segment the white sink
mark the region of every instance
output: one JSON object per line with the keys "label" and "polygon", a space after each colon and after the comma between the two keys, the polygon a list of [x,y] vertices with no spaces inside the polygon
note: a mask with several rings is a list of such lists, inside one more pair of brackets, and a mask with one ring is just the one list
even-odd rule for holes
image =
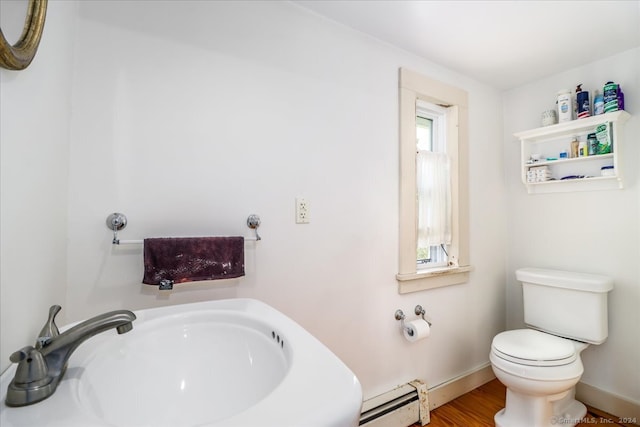
{"label": "white sink", "polygon": [[133,331],[120,335],[110,331],[91,337],[72,354],[66,374],[53,396],[37,404],[15,408],[4,405],[7,387],[15,372],[15,364],[0,377],[2,397],[0,420],[1,427],[26,426],[124,426],[128,427],[255,426],[275,427],[298,426],[338,427],[357,426],[362,402],[361,387],[355,375],[330,351],[296,323],[268,305],[255,300],[235,299],[172,306],[137,311]]}

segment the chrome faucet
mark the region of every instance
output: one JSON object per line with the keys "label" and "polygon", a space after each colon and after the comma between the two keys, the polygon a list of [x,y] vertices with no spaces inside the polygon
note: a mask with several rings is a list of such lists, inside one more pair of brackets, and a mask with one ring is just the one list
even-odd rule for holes
{"label": "chrome faucet", "polygon": [[60,305],[53,305],[49,311],[49,316],[37,339],[35,346],[27,346],[15,352],[10,356],[10,360],[18,365],[14,378],[9,385],[5,401],[8,406],[23,406],[33,404],[45,399],[54,393],[66,370],[68,360],[77,347],[89,338],[107,330],[115,328],[118,334],[126,333],[132,329],[132,323],[136,318],[133,312],[126,310],[118,310],[105,313],[84,321],[60,334],[54,318],[61,309]]}

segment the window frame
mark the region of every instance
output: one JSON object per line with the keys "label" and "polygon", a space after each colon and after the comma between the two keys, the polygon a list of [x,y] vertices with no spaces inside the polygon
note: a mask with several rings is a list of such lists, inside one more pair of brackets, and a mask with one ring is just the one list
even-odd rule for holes
{"label": "window frame", "polygon": [[[472,268],[469,262],[468,165],[468,96],[466,91],[419,74],[401,67],[399,74],[399,138],[400,142],[399,247],[399,264],[397,278],[399,293],[406,293],[463,283],[467,282]],[[447,107],[446,113],[447,137],[447,151],[451,158],[452,224],[452,243],[449,250],[449,266],[418,270],[416,257],[417,239],[416,154],[416,117],[418,100]]]}

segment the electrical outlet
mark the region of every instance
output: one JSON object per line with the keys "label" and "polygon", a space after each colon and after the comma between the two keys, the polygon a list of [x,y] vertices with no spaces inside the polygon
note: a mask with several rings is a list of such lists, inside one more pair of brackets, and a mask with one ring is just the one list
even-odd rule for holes
{"label": "electrical outlet", "polygon": [[310,207],[309,202],[305,198],[297,197],[296,200],[296,224],[306,224],[310,222]]}

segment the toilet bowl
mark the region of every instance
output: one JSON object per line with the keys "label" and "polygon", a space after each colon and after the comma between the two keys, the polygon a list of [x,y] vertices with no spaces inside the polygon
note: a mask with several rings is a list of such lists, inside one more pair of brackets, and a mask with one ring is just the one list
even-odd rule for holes
{"label": "toilet bowl", "polygon": [[575,387],[584,370],[579,353],[589,345],[529,329],[505,331],[494,338],[490,355],[490,359],[495,376],[507,387],[506,407],[495,415],[495,422],[497,427],[547,427],[561,425],[574,425],[586,415],[586,407],[575,399]]}
{"label": "toilet bowl", "polygon": [[613,289],[613,281],[609,277],[588,274],[530,268],[516,270],[516,277],[522,283],[523,293],[524,320],[529,329],[519,329],[502,332],[494,337],[489,358],[496,377],[507,387],[505,407],[494,416],[496,427],[530,427],[575,426],[586,416],[586,406],[575,399],[575,386],[581,378],[584,370],[580,355],[590,344],[602,344],[608,336],[607,309],[607,293]]}

